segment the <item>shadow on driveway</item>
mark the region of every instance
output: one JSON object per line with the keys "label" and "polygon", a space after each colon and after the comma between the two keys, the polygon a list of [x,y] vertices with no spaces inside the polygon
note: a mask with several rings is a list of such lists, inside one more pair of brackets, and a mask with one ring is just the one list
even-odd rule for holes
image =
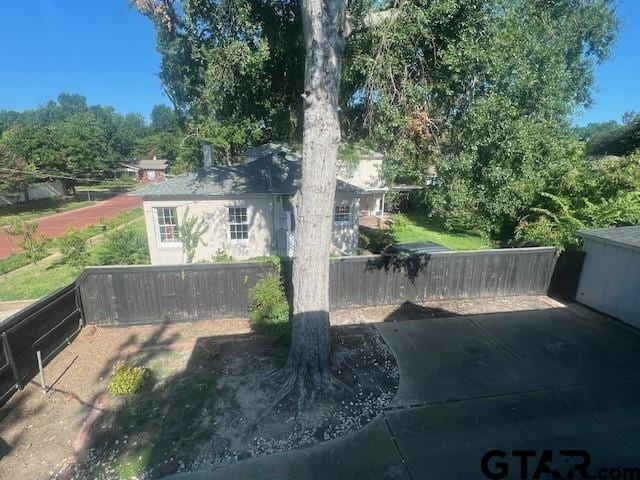
{"label": "shadow on driveway", "polygon": [[[398,316],[376,326],[393,351],[400,368],[400,387],[393,402],[383,414],[360,431],[310,448],[248,460],[215,471],[183,475],[178,478],[201,479],[271,478],[286,479],[461,479],[486,478],[481,469],[482,458],[489,450],[498,449],[508,452],[498,465],[495,458],[487,466],[494,473],[507,473],[502,478],[520,478],[521,459],[511,456],[512,450],[529,450],[528,478],[532,478],[544,450],[551,450],[548,474],[539,478],[566,478],[578,459],[560,456],[560,450],[575,449],[586,451],[590,458],[589,473],[594,476],[603,468],[616,469],[640,467],[640,331],[620,322],[602,317],[583,318],[564,308],[462,316],[425,309],[423,320],[394,321]],[[404,304],[401,308],[419,317],[421,306]],[[583,478],[578,472],[573,478]]]}

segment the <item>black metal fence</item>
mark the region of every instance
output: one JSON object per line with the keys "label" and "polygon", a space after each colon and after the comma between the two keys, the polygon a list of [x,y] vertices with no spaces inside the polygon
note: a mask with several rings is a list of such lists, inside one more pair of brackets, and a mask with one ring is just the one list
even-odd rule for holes
{"label": "black metal fence", "polygon": [[79,297],[75,283],[61,289],[33,304],[0,323],[0,335],[2,340],[0,350],[0,404],[7,400],[14,391],[26,385],[38,372],[37,351],[41,352],[44,365],[61,349],[70,342],[82,327],[82,318]]}

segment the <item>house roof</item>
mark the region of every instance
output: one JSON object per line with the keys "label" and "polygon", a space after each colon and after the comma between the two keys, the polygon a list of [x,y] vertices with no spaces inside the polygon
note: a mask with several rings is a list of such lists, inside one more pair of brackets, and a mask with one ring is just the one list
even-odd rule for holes
{"label": "house roof", "polygon": [[619,227],[612,228],[590,229],[578,231],[578,235],[583,238],[594,239],[602,242],[640,250],[640,225],[635,226]]}
{"label": "house roof", "polygon": [[250,162],[262,157],[279,154],[288,160],[301,160],[301,155],[295,151],[290,145],[284,142],[271,142],[264,144],[246,150],[242,153],[246,162]]}
{"label": "house roof", "polygon": [[[285,158],[277,154],[262,157],[254,161],[240,165],[234,165],[226,166],[218,165],[202,169],[196,172],[178,175],[162,183],[153,185],[139,190],[135,193],[147,199],[160,198],[168,198],[224,196],[240,196],[258,194],[274,194],[291,195],[295,194],[300,184],[301,170],[301,165],[299,161]],[[354,186],[338,179],[335,193],[356,196],[364,192],[361,188]]]}
{"label": "house roof", "polygon": [[141,160],[126,162],[122,162],[121,164],[128,167],[139,170],[165,170],[168,166],[168,160],[164,159],[149,159],[147,160]]}

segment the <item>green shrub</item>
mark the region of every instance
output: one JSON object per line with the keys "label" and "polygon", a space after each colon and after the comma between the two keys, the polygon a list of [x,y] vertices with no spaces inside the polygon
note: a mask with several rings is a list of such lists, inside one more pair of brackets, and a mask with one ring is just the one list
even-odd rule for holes
{"label": "green shrub", "polygon": [[254,257],[248,260],[263,263],[269,263],[273,265],[277,273],[280,274],[282,269],[282,265],[281,258],[276,255],[270,255],[268,256],[262,256]]}
{"label": "green shrub", "polygon": [[359,236],[358,241],[358,245],[359,249],[366,250],[369,248],[370,244],[370,240],[368,236],[363,233],[360,233]]}
{"label": "green shrub", "polygon": [[150,261],[147,239],[143,234],[128,226],[119,230],[114,230],[106,235],[105,240],[96,250],[95,259],[98,264],[103,265],[127,265],[148,264]]}
{"label": "green shrub", "polygon": [[264,333],[268,333],[272,330],[278,330],[280,327],[288,325],[289,317],[289,306],[281,279],[278,274],[269,274],[260,280],[250,292],[250,300],[249,315],[252,327],[257,331]]}
{"label": "green shrub", "polygon": [[125,395],[137,393],[144,387],[149,379],[149,369],[142,367],[129,365],[123,362],[118,362],[115,367],[107,388],[112,395]]}
{"label": "green shrub", "polygon": [[216,263],[229,263],[234,261],[234,258],[226,253],[226,251],[222,249],[217,249],[216,253],[212,256],[212,260]]}
{"label": "green shrub", "polygon": [[6,233],[14,239],[14,243],[23,250],[29,261],[37,264],[37,261],[45,257],[47,252],[47,241],[44,236],[37,231],[38,224],[34,222],[24,222],[17,218],[11,221],[10,226],[6,229]]}
{"label": "green shrub", "polygon": [[58,242],[63,258],[63,262],[74,268],[82,268],[87,264],[88,258],[86,239],[82,233],[76,229],[72,227],[61,237]]}

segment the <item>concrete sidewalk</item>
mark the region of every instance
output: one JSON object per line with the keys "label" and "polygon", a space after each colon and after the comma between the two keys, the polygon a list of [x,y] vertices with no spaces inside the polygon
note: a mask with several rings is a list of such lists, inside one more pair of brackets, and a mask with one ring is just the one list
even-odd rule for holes
{"label": "concrete sidewalk", "polygon": [[592,460],[588,471],[593,475],[601,469],[640,468],[640,331],[616,321],[593,315],[579,316],[565,308],[463,316],[383,323],[376,326],[393,351],[400,368],[400,387],[391,405],[374,421],[362,429],[344,437],[308,448],[244,461],[213,471],[182,475],[175,478],[204,479],[458,479],[486,478],[481,469],[482,458],[489,450],[500,449],[508,452],[504,459],[493,459],[489,466],[495,474],[500,469],[495,460],[505,462],[510,470],[506,478],[520,478],[520,459],[509,455],[514,450],[532,450],[534,456],[529,459],[529,476],[533,472],[544,450],[552,450],[553,460],[549,465],[566,478],[567,472],[577,463],[560,456],[560,450],[577,449],[586,451]]}

